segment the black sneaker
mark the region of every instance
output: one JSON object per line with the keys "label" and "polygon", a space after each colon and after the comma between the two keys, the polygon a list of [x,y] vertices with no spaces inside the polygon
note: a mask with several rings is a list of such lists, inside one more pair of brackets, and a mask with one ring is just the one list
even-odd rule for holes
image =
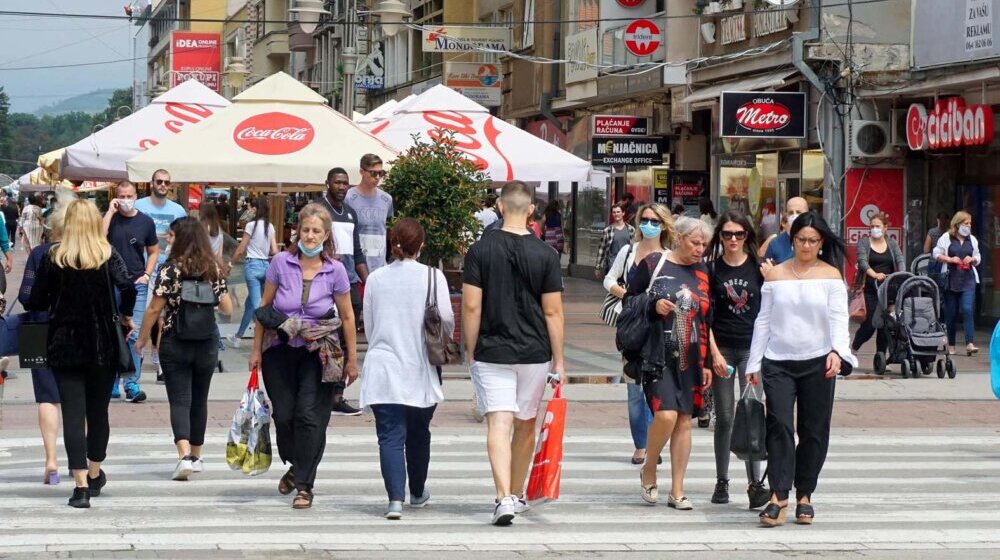
{"label": "black sneaker", "polygon": [[107,478],[102,468],[99,472],[98,477],[94,478],[87,477],[87,478],[89,488],[88,501],[90,497],[100,497],[103,488],[107,482]]}
{"label": "black sneaker", "polygon": [[771,492],[762,482],[756,481],[749,484],[747,492],[749,500],[749,509],[756,509],[763,506],[769,502]]}
{"label": "black sneaker", "polygon": [[715,489],[711,498],[711,502],[717,504],[726,504],[730,502],[729,491],[729,481],[724,479],[719,479],[715,485]]}
{"label": "black sneaker", "polygon": [[89,490],[87,488],[75,487],[72,495],[68,502],[68,505],[75,508],[90,508],[90,499],[91,495]]}
{"label": "black sneaker", "polygon": [[358,409],[351,406],[346,399],[343,399],[338,402],[333,403],[331,415],[338,416],[356,416],[361,414],[361,410]]}
{"label": "black sneaker", "polygon": [[156,383],[161,385],[165,384],[164,375],[162,367],[157,363],[156,366],[157,371],[156,378]]}
{"label": "black sneaker", "polygon": [[140,403],[144,402],[147,398],[147,396],[145,392],[141,390],[137,390],[133,392],[127,392],[126,397],[130,402],[135,403]]}

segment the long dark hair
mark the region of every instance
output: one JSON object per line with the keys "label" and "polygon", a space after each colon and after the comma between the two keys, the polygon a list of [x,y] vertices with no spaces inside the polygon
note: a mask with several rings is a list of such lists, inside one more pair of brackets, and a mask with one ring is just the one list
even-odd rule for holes
{"label": "long dark hair", "polygon": [[255,232],[257,225],[260,221],[264,221],[265,234],[265,238],[268,234],[268,227],[270,227],[269,218],[269,207],[266,195],[259,195],[250,202],[251,207],[255,208],[255,213],[251,233],[251,237]]}
{"label": "long dark hair", "polygon": [[209,235],[214,237],[220,234],[220,218],[215,204],[210,201],[204,201],[199,208],[199,219],[206,228],[207,226]]}
{"label": "long dark hair", "polygon": [[699,211],[703,214],[708,214],[714,221],[718,216],[711,199],[706,197],[699,200]]}
{"label": "long dark hair", "polygon": [[544,214],[546,221],[551,220],[555,216],[560,214],[560,209],[558,200],[553,199],[548,202],[544,210]]}
{"label": "long dark hair", "polygon": [[181,277],[197,277],[210,282],[215,282],[219,280],[220,272],[217,259],[212,251],[207,232],[199,220],[191,217],[185,217],[173,221],[170,225],[170,229],[174,237],[166,263],[175,265],[180,269]]}
{"label": "long dark hair", "polygon": [[810,227],[816,230],[822,237],[821,250],[818,258],[834,267],[843,274],[843,268],[846,257],[845,245],[842,239],[833,232],[821,215],[814,211],[809,211],[797,217],[793,223],[789,233],[794,243],[795,236],[804,228]]}
{"label": "long dark hair", "polygon": [[744,243],[744,251],[755,265],[759,264],[758,252],[759,248],[755,230],[748,217],[744,214],[740,212],[731,210],[723,213],[720,217],[713,236],[706,252],[706,258],[710,262],[722,257],[724,250],[724,243],[722,239],[723,226],[728,223],[734,223],[742,227],[746,233],[746,237]]}

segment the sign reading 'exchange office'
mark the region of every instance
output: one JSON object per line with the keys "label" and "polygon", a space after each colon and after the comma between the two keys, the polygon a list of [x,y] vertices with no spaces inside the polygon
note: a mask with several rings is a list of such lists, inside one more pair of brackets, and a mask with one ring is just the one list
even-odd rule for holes
{"label": "sign reading 'exchange office'", "polygon": [[663,154],[665,150],[665,143],[662,137],[636,138],[619,138],[593,137],[592,142],[592,156],[591,161],[593,165],[644,166],[663,164]]}

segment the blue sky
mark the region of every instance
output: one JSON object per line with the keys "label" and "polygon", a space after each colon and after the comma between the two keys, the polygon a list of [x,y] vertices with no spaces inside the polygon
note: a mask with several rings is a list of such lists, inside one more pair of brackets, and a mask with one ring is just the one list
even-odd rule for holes
{"label": "blue sky", "polygon": [[[41,107],[80,94],[96,90],[128,87],[132,84],[133,68],[130,62],[42,70],[4,70],[8,68],[45,66],[119,60],[133,58],[133,35],[138,28],[124,20],[104,20],[0,16],[0,84],[11,98],[12,112],[32,112]],[[123,5],[129,0],[3,0],[0,4],[2,10],[19,11],[124,15]],[[137,57],[145,57],[147,36],[144,28],[136,41]],[[145,78],[145,60],[135,65],[136,79],[141,83]]]}

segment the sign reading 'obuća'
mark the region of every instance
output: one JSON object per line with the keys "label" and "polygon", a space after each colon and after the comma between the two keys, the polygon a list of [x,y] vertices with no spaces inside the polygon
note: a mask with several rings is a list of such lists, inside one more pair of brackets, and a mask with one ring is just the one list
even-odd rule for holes
{"label": "sign reading 'obu\u0107a'", "polygon": [[936,102],[930,114],[922,104],[912,104],[908,110],[906,124],[908,146],[912,150],[941,149],[968,146],[982,146],[990,144],[994,136],[994,116],[990,105],[980,105],[966,106],[963,99],[956,97]]}
{"label": "sign reading 'obu\u0107a'", "polygon": [[720,107],[720,124],[722,137],[800,138],[805,137],[805,94],[800,92],[723,92]]}
{"label": "sign reading 'obu\u0107a'", "polygon": [[236,144],[245,150],[262,155],[283,155],[292,153],[302,150],[311,143],[315,135],[315,130],[309,122],[299,117],[290,114],[279,112],[272,112],[257,115],[247,118],[235,127],[233,134],[233,138]]}

